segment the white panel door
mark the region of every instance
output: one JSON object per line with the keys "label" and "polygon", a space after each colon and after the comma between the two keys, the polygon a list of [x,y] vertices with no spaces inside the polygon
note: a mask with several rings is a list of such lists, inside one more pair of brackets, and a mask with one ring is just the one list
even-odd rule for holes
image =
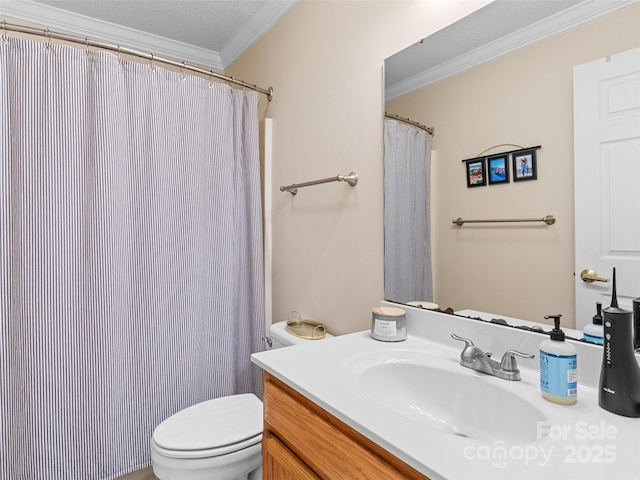
{"label": "white panel door", "polygon": [[[574,67],[574,150],[575,186],[575,256],[576,328],[581,329],[592,320],[598,300],[605,307],[610,304],[612,268],[616,267],[618,301],[622,308],[631,309],[631,301],[640,296],[640,48]],[[581,279],[582,270],[591,270],[609,282],[596,281],[589,283]]]}

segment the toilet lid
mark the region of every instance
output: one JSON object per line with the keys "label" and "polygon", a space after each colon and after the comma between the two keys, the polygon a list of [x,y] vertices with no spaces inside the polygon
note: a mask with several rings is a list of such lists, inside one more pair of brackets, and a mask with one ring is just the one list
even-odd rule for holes
{"label": "toilet lid", "polygon": [[172,450],[200,450],[211,449],[228,446],[239,443],[261,434],[263,430],[263,404],[254,394],[240,394],[215,399],[199,403],[176,413],[162,422],[155,430],[153,434],[153,441],[162,448]]}

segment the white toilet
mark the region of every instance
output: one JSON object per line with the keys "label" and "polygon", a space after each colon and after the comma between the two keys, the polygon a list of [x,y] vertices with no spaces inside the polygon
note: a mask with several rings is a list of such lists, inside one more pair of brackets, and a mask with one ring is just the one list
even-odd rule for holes
{"label": "white toilet", "polygon": [[[262,476],[261,444],[263,427],[263,404],[254,394],[239,394],[206,401],[187,408],[171,416],[158,425],[154,431],[151,442],[151,458],[154,474],[161,480],[261,480]],[[273,348],[320,341],[303,339],[290,334],[286,328],[286,321],[271,325],[270,336]],[[328,333],[325,338],[331,337]]]}

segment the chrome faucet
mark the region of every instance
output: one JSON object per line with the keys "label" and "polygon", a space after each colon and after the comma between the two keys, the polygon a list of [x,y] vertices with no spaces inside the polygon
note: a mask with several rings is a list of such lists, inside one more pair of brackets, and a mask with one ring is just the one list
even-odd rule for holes
{"label": "chrome faucet", "polygon": [[455,334],[450,334],[453,339],[465,342],[465,346],[461,354],[461,359],[460,363],[462,366],[507,380],[516,381],[521,379],[520,371],[517,366],[515,356],[532,359],[536,356],[533,354],[527,354],[512,350],[508,350],[504,355],[500,363],[490,358],[491,354],[484,352],[470,340],[459,336]]}

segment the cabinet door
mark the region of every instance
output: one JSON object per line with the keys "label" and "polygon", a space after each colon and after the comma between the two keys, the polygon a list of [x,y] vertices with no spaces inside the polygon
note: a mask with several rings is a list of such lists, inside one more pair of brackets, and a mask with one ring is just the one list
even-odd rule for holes
{"label": "cabinet door", "polygon": [[387,451],[276,378],[265,372],[264,377],[264,400],[265,430],[273,434],[292,455],[315,474],[311,477],[294,477],[274,476],[271,480],[318,478],[326,480],[427,480],[429,479]]}
{"label": "cabinet door", "polygon": [[265,431],[263,437],[263,480],[320,480],[305,464],[275,437],[271,435],[270,431]]}

